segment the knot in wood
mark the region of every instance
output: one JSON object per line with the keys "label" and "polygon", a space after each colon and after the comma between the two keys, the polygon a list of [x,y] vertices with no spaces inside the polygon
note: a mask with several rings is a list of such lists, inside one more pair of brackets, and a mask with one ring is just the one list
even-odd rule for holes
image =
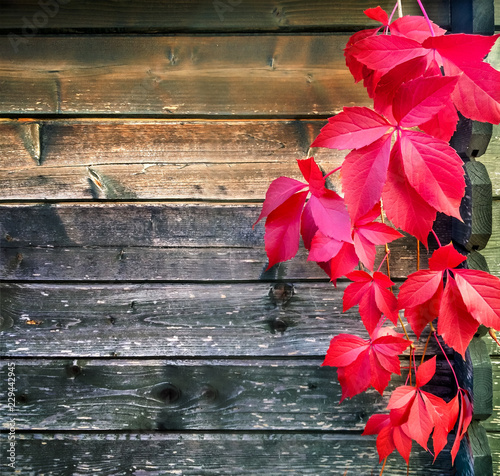
{"label": "knot in wood", "polygon": [[295,293],[293,284],[283,283],[278,283],[270,287],[269,296],[273,304],[278,305],[284,305],[288,303]]}
{"label": "knot in wood", "polygon": [[164,403],[168,404],[172,404],[179,400],[181,395],[181,391],[175,386],[171,384],[167,384],[159,391],[158,396]]}

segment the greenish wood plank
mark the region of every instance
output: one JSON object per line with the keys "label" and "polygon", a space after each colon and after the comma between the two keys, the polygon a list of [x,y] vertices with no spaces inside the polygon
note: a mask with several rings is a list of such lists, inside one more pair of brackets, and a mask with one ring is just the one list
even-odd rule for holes
{"label": "greenish wood plank", "polygon": [[486,430],[490,432],[493,431],[493,432],[498,431],[500,423],[500,358],[498,355],[492,357],[493,383],[493,415],[481,424],[486,428]]}
{"label": "greenish wood plank", "polygon": [[[16,408],[9,416],[15,419],[17,430],[73,430],[129,431],[150,430],[170,431],[181,430],[251,431],[258,430],[328,431],[362,430],[371,414],[385,411],[391,389],[405,382],[405,376],[395,376],[383,397],[372,389],[338,405],[341,392],[334,367],[321,367],[322,359],[306,359],[277,358],[273,359],[202,360],[98,359],[10,359],[15,364]],[[447,362],[441,361],[435,377],[429,384],[428,390],[447,399],[451,398],[452,378]],[[6,399],[2,399],[3,428],[7,426]],[[8,362],[1,361],[2,374],[5,374]]]}
{"label": "greenish wood plank", "polygon": [[[347,29],[378,25],[363,15],[363,10],[373,7],[373,1],[361,0],[340,3],[323,0],[312,0],[305,4],[298,0],[279,1],[270,2],[262,0],[222,0],[218,1],[154,0],[148,2],[134,1],[119,2],[108,0],[96,2],[91,0],[70,1],[52,0],[39,1],[35,0],[18,0],[14,2],[3,2],[0,6],[0,31],[6,32],[13,31],[30,34],[35,27],[38,33],[49,31],[80,31],[161,32],[238,31],[296,31],[325,29],[346,31]],[[449,0],[427,0],[423,2],[432,20],[444,27],[449,25]],[[416,2],[409,2],[405,7],[405,14],[413,14],[420,15],[420,11]],[[390,12],[393,7],[393,2],[385,0],[379,4]]]}
{"label": "greenish wood plank", "polygon": [[[342,433],[338,434],[288,433],[192,433],[186,432],[113,434],[109,433],[84,434],[74,432],[49,434],[45,433],[24,434],[20,432],[16,443],[19,457],[16,463],[17,470],[24,475],[44,474],[48,475],[77,474],[101,474],[109,476],[118,474],[151,475],[179,474],[192,476],[209,475],[216,476],[281,475],[300,474],[313,476],[326,475],[342,475],[370,476],[380,472],[374,437]],[[442,452],[433,465],[433,456],[416,446],[413,450],[410,462],[410,474],[425,474],[431,476],[450,476],[455,474],[451,467],[449,456]],[[400,476],[406,464],[400,456],[395,453],[389,457],[383,475]]]}
{"label": "greenish wood plank", "polygon": [[486,260],[490,273],[500,277],[500,200],[493,200],[492,208],[493,218],[492,235],[485,249],[480,252]]}
{"label": "greenish wood plank", "polygon": [[15,52],[7,37],[0,37],[0,79],[2,86],[0,101],[0,114],[28,115],[49,113],[91,115],[95,114],[156,115],[166,117],[174,115],[247,116],[300,116],[332,115],[348,105],[367,105],[372,104],[361,84],[356,85],[346,66],[343,51],[349,35],[317,34],[313,35],[255,35],[221,36],[205,35],[185,36],[88,36],[32,37],[26,46]]}
{"label": "greenish wood plank", "polygon": [[494,475],[496,476],[500,476],[500,432],[488,432],[487,434],[491,451],[493,463]]}
{"label": "greenish wood plank", "polygon": [[[333,336],[347,332],[369,339],[356,308],[342,313],[342,296],[347,283],[339,283],[336,290],[331,283],[298,282],[293,285],[282,283],[271,285],[265,283],[188,285],[182,284],[120,285],[2,284],[0,295],[0,310],[2,338],[0,348],[2,355],[14,357],[69,357],[214,357],[230,356],[234,357],[307,356],[323,359]],[[417,355],[423,352],[427,335],[425,330],[419,341],[412,335]],[[432,338],[428,352],[439,353],[439,349]]]}

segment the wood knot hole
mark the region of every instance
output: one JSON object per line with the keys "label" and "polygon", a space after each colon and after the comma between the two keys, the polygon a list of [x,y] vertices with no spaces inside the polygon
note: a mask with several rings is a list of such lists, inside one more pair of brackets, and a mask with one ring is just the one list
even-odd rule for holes
{"label": "wood knot hole", "polygon": [[165,386],[160,390],[158,395],[161,400],[166,404],[172,404],[179,400],[181,393],[179,389],[176,386],[169,384]]}
{"label": "wood knot hole", "polygon": [[212,402],[216,400],[217,400],[219,394],[217,389],[216,389],[210,385],[206,385],[203,389],[201,395],[204,400],[208,402]]}
{"label": "wood knot hole", "polygon": [[278,305],[284,305],[288,303],[291,299],[295,293],[293,284],[283,283],[278,283],[270,287],[269,296],[273,304]]}
{"label": "wood knot hole", "polygon": [[67,367],[67,372],[69,376],[69,377],[74,378],[81,374],[82,372],[82,367],[76,364],[72,364]]}

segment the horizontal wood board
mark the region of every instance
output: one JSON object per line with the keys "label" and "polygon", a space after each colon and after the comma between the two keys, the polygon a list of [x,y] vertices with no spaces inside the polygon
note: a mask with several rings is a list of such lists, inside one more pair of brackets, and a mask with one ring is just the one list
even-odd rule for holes
{"label": "horizontal wood board", "polygon": [[2,87],[0,114],[27,115],[32,114],[52,114],[161,115],[288,116],[332,115],[348,105],[369,105],[368,97],[361,84],[356,85],[345,64],[343,51],[349,35],[318,34],[310,35],[165,36],[97,36],[83,37],[71,36],[30,38],[27,46],[15,52],[7,37],[0,37],[0,80]]}
{"label": "horizontal wood board", "polygon": [[[258,224],[253,231],[252,226],[260,212],[260,205],[168,204],[68,204],[0,206],[0,279],[15,280],[114,280],[237,281],[269,279],[326,279],[326,275],[315,263],[307,261],[307,252],[302,246],[296,258],[281,264],[268,271],[263,237],[264,225]],[[404,237],[392,243],[390,261],[393,278],[404,277],[416,270],[416,240],[412,237]],[[423,247],[421,266],[426,266],[427,255]],[[381,259],[386,251],[379,246],[377,260]]]}
{"label": "horizontal wood board", "polygon": [[[331,2],[324,0],[313,0],[305,4],[299,0],[277,1],[270,2],[262,0],[230,1],[207,2],[202,0],[189,1],[185,0],[152,0],[146,4],[138,0],[134,1],[119,2],[108,0],[97,2],[90,0],[51,2],[59,4],[59,8],[53,6],[45,11],[36,0],[19,0],[15,2],[3,2],[0,6],[0,33],[16,32],[20,34],[33,31],[28,29],[34,21],[37,25],[37,33],[63,31],[146,32],[154,32],[249,31],[349,30],[378,25],[363,14],[363,10],[374,6],[372,0],[359,0],[355,2]],[[423,3],[432,20],[445,28],[450,24],[449,11],[449,0],[425,0]],[[421,15],[417,2],[406,2],[404,14]],[[377,3],[390,12],[394,5],[393,0],[382,0]]]}
{"label": "horizontal wood board", "polygon": [[[175,433],[133,433],[121,434],[99,433],[88,434],[75,432],[71,433],[19,433],[17,444],[20,457],[16,467],[24,475],[97,474],[112,476],[119,474],[134,476],[176,474],[197,476],[201,474],[217,476],[222,475],[238,476],[257,475],[290,475],[292,467],[294,473],[309,475],[369,476],[379,473],[382,465],[378,463],[374,437],[348,434],[274,433]],[[450,476],[454,474],[446,448],[432,465],[432,456],[416,445],[411,456],[411,475],[417,468],[431,476]],[[385,475],[400,476],[406,462],[395,452],[388,460],[384,470]]]}
{"label": "horizontal wood board", "polygon": [[[13,357],[211,357],[235,357],[304,356],[323,359],[333,336],[343,333],[351,333],[369,339],[356,307],[342,314],[342,295],[348,283],[339,283],[336,290],[331,283],[314,283],[298,282],[293,285],[256,283],[224,284],[116,285],[2,284],[0,298],[2,341],[0,347],[2,355]],[[423,352],[428,333],[426,330],[418,341],[407,327],[419,355]],[[432,338],[427,352],[441,354],[437,345]],[[396,330],[403,333],[399,325]]]}
{"label": "horizontal wood board", "polygon": [[493,221],[492,234],[485,249],[480,252],[485,258],[489,268],[490,273],[500,277],[500,200],[493,200]]}
{"label": "horizontal wood board", "polygon": [[[22,360],[10,359],[15,364],[17,397],[16,411],[9,415],[15,418],[17,430],[125,430],[129,431],[148,430],[174,431],[179,430],[252,431],[256,430],[331,431],[362,430],[371,413],[384,412],[391,389],[406,382],[403,377],[394,377],[383,397],[372,389],[338,405],[342,393],[333,367],[321,367],[321,359],[205,360],[93,359],[36,359]],[[444,359],[439,364],[436,376],[429,384],[428,390],[447,399],[452,398],[453,378]],[[7,427],[7,411],[3,411],[2,427]],[[2,362],[2,374],[7,371],[7,362]],[[2,406],[6,406],[6,399],[2,399]]]}

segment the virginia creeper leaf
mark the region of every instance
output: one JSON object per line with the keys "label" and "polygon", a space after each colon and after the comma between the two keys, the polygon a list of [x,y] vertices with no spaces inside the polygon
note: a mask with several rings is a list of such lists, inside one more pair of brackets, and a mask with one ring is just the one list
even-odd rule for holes
{"label": "virginia creeper leaf", "polygon": [[384,184],[386,180],[388,166],[390,154],[391,138],[391,134],[386,134],[373,143],[365,147],[350,152],[346,157],[342,166],[342,173],[341,177],[345,200],[351,219],[355,222],[361,217],[370,211],[375,204],[379,202]]}
{"label": "virginia creeper leaf", "polygon": [[[398,19],[397,19],[390,24],[390,30],[392,35],[401,36],[412,39],[420,43],[421,43],[432,35],[429,29],[429,25],[425,18],[421,16],[404,16]],[[447,32],[434,23],[430,22],[435,35],[439,36],[443,35]]]}
{"label": "virginia creeper leaf", "polygon": [[374,142],[386,134],[389,130],[394,128],[387,120],[376,112],[366,107],[345,107],[342,112],[329,119],[328,124],[323,127],[317,137],[310,146],[317,147],[335,148],[340,150],[347,149],[358,149],[366,146]]}
{"label": "virginia creeper leaf", "polygon": [[387,26],[389,23],[389,18],[387,13],[379,6],[378,6],[374,8],[365,9],[363,13],[370,18],[376,21],[379,21],[383,26]]}

